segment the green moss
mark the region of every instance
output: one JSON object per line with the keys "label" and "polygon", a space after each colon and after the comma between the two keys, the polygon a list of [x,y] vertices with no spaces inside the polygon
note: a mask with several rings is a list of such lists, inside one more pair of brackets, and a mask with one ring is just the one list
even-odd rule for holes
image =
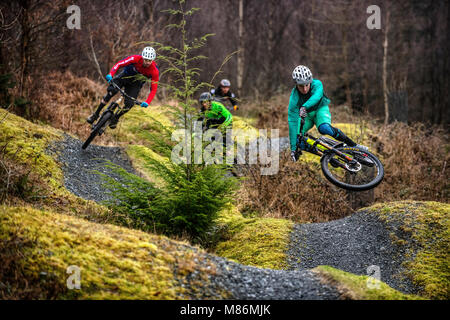
{"label": "green moss", "polygon": [[255,139],[259,136],[259,130],[252,126],[249,121],[238,116],[233,116],[233,122],[232,127],[233,125],[233,130],[242,130],[248,137],[247,141]]}
{"label": "green moss", "polygon": [[55,160],[53,156],[46,152],[47,147],[54,142],[63,139],[63,133],[52,127],[40,124],[33,123],[0,108],[0,146],[6,146],[5,151],[6,156],[19,166],[27,167],[37,177],[38,181],[33,181],[34,185],[33,187],[42,191],[41,200],[35,203],[36,205],[62,212],[78,215],[96,221],[108,221],[111,217],[111,213],[103,207],[92,201],[87,201],[76,196],[67,190],[64,185],[63,173],[59,163]]}
{"label": "green moss", "polygon": [[29,252],[24,253],[21,262],[29,277],[37,278],[41,272],[54,275],[63,288],[67,278],[66,269],[73,264],[81,269],[81,290],[65,290],[56,298],[97,299],[164,299],[189,298],[189,293],[180,286],[176,278],[181,279],[195,269],[206,274],[210,272],[194,251],[166,238],[115,226],[92,223],[75,217],[23,207],[14,207],[0,206],[0,240],[15,234],[24,239],[33,239],[35,244]]}
{"label": "green moss", "polygon": [[165,126],[171,127],[172,123],[167,114],[168,111],[164,108],[160,106],[151,106],[147,108],[134,107],[123,117],[119,123],[118,130],[116,129],[111,133],[117,141],[132,144],[140,144],[149,147],[153,145],[151,134],[163,131],[159,123]]}
{"label": "green moss", "polygon": [[41,177],[52,190],[56,191],[62,187],[63,183],[63,176],[62,171],[56,161],[49,155],[44,152],[51,141],[59,140],[63,137],[61,132],[49,126],[45,126],[34,124],[3,109],[0,109],[0,119],[4,119],[0,123],[0,146],[6,145],[6,155],[18,163],[23,164],[33,169],[34,173]]}
{"label": "green moss", "polygon": [[356,300],[417,300],[422,298],[417,296],[404,294],[392,288],[383,282],[374,279],[367,276],[360,276],[327,266],[320,266],[312,270],[327,282],[334,286],[343,293],[344,297]]}
{"label": "green moss", "polygon": [[225,225],[226,234],[226,240],[219,243],[216,248],[216,254],[221,256],[238,262],[242,264],[265,268],[278,269],[282,269],[286,267],[286,253],[289,240],[289,235],[293,227],[293,222],[284,219],[266,218],[244,218],[234,206],[223,211],[219,220],[219,224]]}
{"label": "green moss", "polygon": [[128,155],[132,162],[134,168],[138,170],[148,180],[158,185],[162,185],[162,180],[155,176],[154,172],[151,171],[147,161],[149,158],[157,160],[161,162],[169,161],[168,159],[158,154],[149,148],[145,146],[141,145],[130,145],[125,149]]}
{"label": "green moss", "polygon": [[449,218],[450,208],[450,204],[434,202],[406,201],[399,202],[383,203],[372,206],[368,210],[378,215],[382,221],[386,222],[387,227],[395,235],[398,245],[405,246],[407,250],[406,254],[407,260],[404,264],[407,270],[407,275],[419,286],[423,288],[423,295],[428,298],[437,299],[446,299],[450,298],[450,259],[449,255],[450,249],[450,223]]}

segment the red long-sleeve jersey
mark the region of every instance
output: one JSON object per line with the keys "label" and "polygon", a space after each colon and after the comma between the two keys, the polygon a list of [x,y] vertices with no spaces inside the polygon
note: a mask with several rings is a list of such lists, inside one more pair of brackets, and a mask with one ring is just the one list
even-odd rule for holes
{"label": "red long-sleeve jersey", "polygon": [[132,55],[116,63],[112,68],[110,72],[111,76],[114,76],[117,71],[122,67],[126,67],[126,71],[128,68],[129,74],[127,75],[132,75],[132,73],[135,73],[134,70],[150,79],[151,79],[151,87],[150,92],[145,102],[150,104],[154,97],[156,93],[159,79],[159,71],[155,62],[153,60],[149,67],[145,68],[143,66],[143,57],[140,55]]}

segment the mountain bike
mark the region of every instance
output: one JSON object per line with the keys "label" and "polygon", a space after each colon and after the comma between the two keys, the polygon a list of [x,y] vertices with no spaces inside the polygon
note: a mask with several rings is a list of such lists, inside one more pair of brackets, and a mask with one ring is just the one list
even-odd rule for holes
{"label": "mountain bike", "polygon": [[91,132],[89,136],[82,146],[82,149],[86,149],[96,136],[102,135],[108,126],[110,122],[123,108],[121,105],[121,103],[124,97],[132,100],[136,104],[140,106],[141,102],[134,98],[128,95],[116,84],[111,80],[110,84],[117,89],[118,89],[121,94],[121,96],[117,101],[111,102],[104,112],[102,114],[97,122],[93,124]]}
{"label": "mountain bike", "polygon": [[376,156],[366,150],[356,147],[350,147],[343,143],[323,136],[316,138],[306,133],[302,133],[305,121],[304,117],[301,117],[297,139],[297,146],[296,153],[301,154],[300,146],[303,142],[306,151],[312,153],[321,157],[320,163],[322,171],[325,176],[330,182],[339,187],[347,190],[358,191],[364,191],[374,188],[381,183],[384,176],[384,169],[382,164]]}

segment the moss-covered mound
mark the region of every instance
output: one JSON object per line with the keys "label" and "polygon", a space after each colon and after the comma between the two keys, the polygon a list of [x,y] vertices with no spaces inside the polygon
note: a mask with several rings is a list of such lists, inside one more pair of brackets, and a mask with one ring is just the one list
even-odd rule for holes
{"label": "moss-covered mound", "polygon": [[0,146],[5,148],[2,152],[8,157],[12,159],[18,164],[33,168],[33,172],[39,176],[51,188],[55,191],[61,188],[63,179],[62,171],[55,160],[48,154],[45,151],[51,141],[54,141],[62,138],[62,132],[49,126],[34,124],[1,108],[0,111]]}
{"label": "moss-covered mound", "polygon": [[383,282],[367,276],[360,276],[337,269],[327,266],[320,266],[312,270],[315,272],[327,283],[337,288],[342,293],[344,298],[355,300],[417,300],[422,298],[417,296],[404,294],[392,288]]}
{"label": "moss-covered mound", "polygon": [[402,201],[400,202],[395,202],[376,204],[368,209],[377,214],[385,224],[390,233],[392,240],[399,245],[405,247],[406,255],[406,261],[404,265],[407,270],[407,275],[412,279],[414,283],[423,288],[421,295],[433,299],[450,299],[450,204],[434,202]]}
{"label": "moss-covered mound", "polygon": [[[202,262],[197,256],[194,249],[183,244],[171,241],[164,237],[153,235],[116,226],[92,223],[75,217],[23,207],[14,207],[0,206],[0,253],[3,266],[0,276],[0,298],[29,298],[64,299],[68,298],[83,299],[166,299],[191,298],[190,294],[178,282],[187,274],[196,270],[206,275],[212,268],[206,269],[207,265],[199,266]],[[68,266],[77,266],[81,272],[81,288],[77,290],[69,290],[66,284],[68,277],[67,270]],[[25,281],[19,284],[14,275],[20,275]],[[32,287],[34,294],[24,294],[27,290],[26,286]],[[5,245],[10,249],[4,251]]]}
{"label": "moss-covered mound", "polygon": [[[50,208],[59,212],[64,212],[81,216],[97,221],[102,221],[106,219],[107,210],[93,202],[82,199],[69,192],[64,186],[64,179],[61,164],[55,160],[55,156],[48,151],[48,147],[54,142],[63,139],[63,132],[47,125],[33,123],[0,108],[0,157],[4,162],[7,172],[3,171],[4,167],[0,170],[0,177],[2,181],[1,192],[6,194],[7,200],[13,203],[20,203],[27,202],[39,207]],[[3,180],[9,181],[9,187],[3,186]]]}
{"label": "moss-covered mound", "polygon": [[234,206],[222,212],[219,222],[223,229],[222,241],[218,243],[215,253],[220,256],[233,260],[242,264],[265,268],[278,269],[282,269],[286,267],[286,255],[289,239],[289,235],[293,227],[293,222],[285,219],[265,218],[245,218]]}
{"label": "moss-covered mound", "polygon": [[122,117],[116,130],[111,130],[107,133],[110,134],[119,142],[134,145],[142,145],[151,148],[154,144],[152,134],[157,134],[163,131],[164,127],[168,127],[172,126],[172,120],[171,122],[169,111],[165,108],[161,106],[150,106],[144,109],[136,106],[130,110],[127,114]]}

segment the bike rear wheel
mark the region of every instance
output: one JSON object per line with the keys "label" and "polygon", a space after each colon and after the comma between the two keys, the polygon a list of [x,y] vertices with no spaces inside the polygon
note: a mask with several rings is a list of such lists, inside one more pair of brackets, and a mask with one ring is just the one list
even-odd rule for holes
{"label": "bike rear wheel", "polygon": [[330,152],[323,155],[321,161],[322,172],[329,181],[339,187],[347,190],[360,191],[368,190],[373,188],[380,184],[384,176],[384,169],[382,164],[376,156],[367,151],[354,147],[341,147],[336,149],[343,153],[348,155],[357,160],[352,163],[345,162],[334,153]]}
{"label": "bike rear wheel", "polygon": [[86,149],[93,140],[99,133],[99,132],[105,125],[108,120],[112,117],[113,113],[109,111],[108,111],[104,113],[101,118],[92,130],[90,135],[82,146],[83,151],[85,149]]}

